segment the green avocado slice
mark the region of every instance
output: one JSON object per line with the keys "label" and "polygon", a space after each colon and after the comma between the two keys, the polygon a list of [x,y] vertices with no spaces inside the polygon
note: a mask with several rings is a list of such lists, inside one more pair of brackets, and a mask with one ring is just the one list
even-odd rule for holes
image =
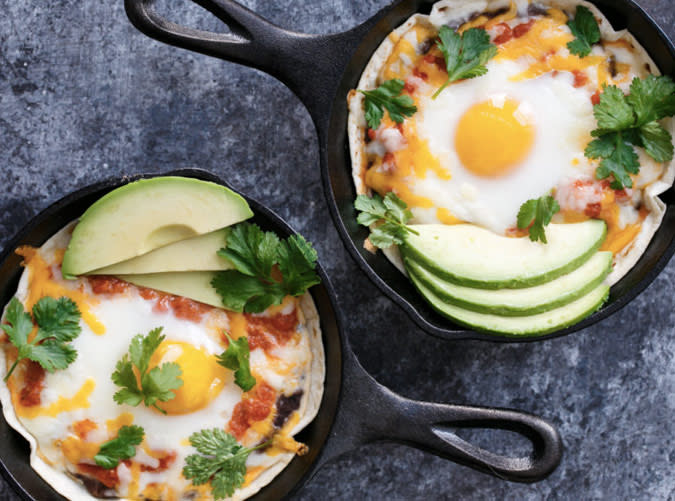
{"label": "green avocado slice", "polygon": [[480,331],[491,333],[504,334],[508,336],[521,337],[541,335],[562,329],[578,322],[599,309],[609,296],[609,285],[601,284],[587,294],[582,296],[578,299],[561,307],[533,315],[521,316],[505,316],[480,313],[472,311],[453,305],[444,302],[429,289],[424,286],[414,275],[410,275],[412,282],[422,295],[437,312],[459,324]]}
{"label": "green avocado slice", "polygon": [[530,287],[550,281],[575,269],[588,260],[599,248],[606,236],[606,226],[603,220],[589,220],[584,222],[571,224],[551,224],[546,227],[548,243],[532,242],[527,237],[509,238],[471,224],[449,225],[415,225],[411,226],[418,234],[408,234],[405,243],[399,247],[403,257],[416,262],[440,278],[463,286],[490,289]]}
{"label": "green avocado slice", "polygon": [[111,275],[161,273],[167,272],[210,271],[233,269],[233,265],[227,260],[217,255],[218,250],[226,246],[226,237],[230,228],[226,228],[195,237],[175,242],[131,259],[89,272],[87,274]]}
{"label": "green avocado slice", "polygon": [[130,259],[174,242],[211,232],[250,218],[253,214],[244,198],[221,185],[191,178],[168,176],[140,180],[123,186],[108,193],[87,209],[76,226],[63,259],[62,272],[64,277],[71,279],[78,275]]}
{"label": "green avocado slice", "polygon": [[527,288],[507,289],[483,289],[461,286],[438,277],[418,264],[414,260],[404,259],[406,270],[443,302],[481,313],[509,316],[531,315],[548,311],[572,302],[598,286],[611,271],[613,256],[612,252],[597,252],[587,261],[575,270],[543,284]]}
{"label": "green avocado slice", "polygon": [[184,297],[213,306],[223,308],[222,300],[215,290],[211,285],[211,281],[217,272],[211,271],[191,271],[189,272],[175,272],[143,274],[123,275],[117,275],[117,277],[138,286],[145,287]]}

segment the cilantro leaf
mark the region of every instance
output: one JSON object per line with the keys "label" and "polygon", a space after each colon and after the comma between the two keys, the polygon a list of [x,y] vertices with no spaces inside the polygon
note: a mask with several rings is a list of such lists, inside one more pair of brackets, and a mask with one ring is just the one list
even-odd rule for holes
{"label": "cilantro leaf", "polygon": [[265,307],[258,309],[258,302],[252,307],[251,302],[258,298],[262,303],[279,304],[283,301],[283,292],[280,286],[275,282],[264,282],[255,277],[249,276],[236,270],[227,270],[217,273],[214,277],[211,283],[221,297],[224,306],[230,310],[239,312],[244,311],[251,313],[264,311]]}
{"label": "cilantro leaf", "polygon": [[129,459],[135,456],[136,452],[136,446],[142,443],[144,436],[144,428],[135,425],[129,426],[124,425],[120,428],[116,438],[102,444],[98,453],[94,456],[94,460],[98,466],[108,469],[116,468],[121,460]]}
{"label": "cilantro leaf", "polygon": [[279,266],[283,279],[283,286],[286,293],[293,296],[301,295],[308,288],[321,282],[314,271],[318,257],[314,248],[301,235],[292,235],[285,241],[280,243],[278,250]]}
{"label": "cilantro leaf", "polygon": [[166,413],[157,405],[157,401],[165,402],[174,398],[176,394],[172,391],[183,386],[182,371],[177,363],[169,362],[153,368],[148,372],[150,359],[165,337],[161,334],[162,326],[152,330],[145,336],[138,334],[131,341],[128,354],[124,355],[122,359],[117,362],[116,368],[111,377],[112,381],[121,388],[113,396],[114,401],[119,404],[127,404],[135,407],[142,402],[149,407],[154,407],[161,412]]}
{"label": "cilantro leaf", "polygon": [[33,315],[35,320],[39,327],[37,336],[40,340],[52,337],[58,341],[64,343],[69,342],[76,338],[80,333],[81,329],[79,325],[80,313],[77,306],[71,299],[64,297],[57,299],[49,297],[45,297],[36,303],[33,309]]}
{"label": "cilantro leaf", "polygon": [[380,221],[384,221],[372,229],[368,239],[375,247],[386,248],[394,244],[399,245],[403,243],[408,233],[418,234],[417,232],[405,224],[412,218],[412,212],[408,209],[407,204],[394,193],[389,191],[383,199],[377,192],[371,197],[364,195],[359,195],[354,202],[354,206],[360,213],[357,217],[357,222],[364,226],[370,226]]}
{"label": "cilantro leaf", "polygon": [[128,354],[125,354],[122,359],[117,362],[116,367],[116,371],[112,374],[111,378],[114,384],[123,388],[114,394],[113,398],[116,403],[121,404],[126,403],[132,406],[138,406],[143,400],[143,394],[138,386],[136,375],[133,370],[133,366],[129,359]]}
{"label": "cilantro leaf", "polygon": [[458,80],[472,78],[484,75],[487,71],[486,63],[497,53],[497,47],[490,43],[490,38],[486,30],[479,28],[470,28],[461,35],[447,26],[441,26],[439,33],[439,38],[437,45],[445,59],[448,78],[444,84],[438,89],[432,97],[434,99],[451,83]]}
{"label": "cilantro leaf", "polygon": [[202,485],[210,482],[214,499],[224,499],[231,496],[237,488],[243,485],[246,472],[246,460],[252,451],[268,446],[269,441],[252,448],[247,448],[239,445],[234,437],[220,429],[216,428],[202,430],[194,433],[189,438],[191,445],[197,449],[198,454],[193,454],[186,457],[186,464],[183,470],[183,476],[187,479],[191,480],[193,485]]}
{"label": "cilantro leaf", "polygon": [[241,224],[234,226],[227,239],[227,247],[219,250],[218,255],[232,262],[238,271],[252,277],[261,276],[269,276],[276,257],[276,251],[279,241],[277,235],[271,232],[264,232],[255,224]]}
{"label": "cilantro leaf", "polygon": [[622,91],[616,86],[607,86],[600,96],[600,100],[598,104],[594,106],[593,112],[599,128],[602,134],[611,131],[618,131],[632,127],[635,122],[635,117],[633,109],[626,99]]}
{"label": "cilantro leaf", "polygon": [[145,401],[147,406],[155,406],[157,401],[166,402],[176,397],[172,390],[177,389],[183,386],[183,382],[180,378],[182,371],[179,365],[174,362],[163,363],[160,367],[155,367],[143,375],[142,380],[142,387],[145,394]]}
{"label": "cilantro leaf", "polygon": [[595,18],[588,8],[578,5],[576,11],[575,16],[573,20],[569,20],[567,24],[576,39],[566,44],[571,53],[583,57],[588,56],[592,50],[592,45],[600,41],[601,36],[598,24]]}
{"label": "cilantro leaf", "polygon": [[630,174],[639,174],[639,158],[633,146],[642,147],[648,155],[658,162],[667,162],[673,159],[672,135],[656,121],[675,114],[675,84],[669,77],[649,75],[646,79],[633,78],[630,88],[630,94],[626,97],[617,86],[606,86],[598,103],[594,107],[594,115],[599,127],[590,133],[594,138],[585,149],[585,156],[591,159],[601,159],[595,173],[597,179],[603,179],[612,176],[611,188],[620,189],[633,186]]}
{"label": "cilantro leaf", "polygon": [[[68,343],[78,337],[82,329],[79,325],[80,313],[76,305],[70,298],[64,297],[57,299],[50,297],[41,297],[33,307],[33,318],[29,313],[25,312],[22,303],[14,296],[8,305],[5,317],[7,324],[3,324],[2,328],[7,334],[10,341],[18,350],[17,358],[5,376],[5,381],[9,378],[21,359],[27,358],[38,363],[48,372],[64,369],[76,359],[78,353]],[[37,333],[31,341],[27,340],[33,329],[33,319],[38,326]]]}
{"label": "cilantro leaf", "polygon": [[[218,251],[219,255],[231,261],[236,269],[218,272],[210,282],[221,297],[224,306],[233,311],[253,313],[260,313],[273,304],[280,304],[286,295],[297,296],[301,295],[310,287],[320,282],[315,270],[317,255],[311,244],[302,237],[295,234],[282,242],[273,232],[263,232],[258,226],[248,223],[241,223],[232,229],[226,243],[227,247]],[[275,271],[281,271],[280,279]]]}
{"label": "cilantro leaf", "polygon": [[550,223],[554,214],[561,209],[558,203],[552,196],[548,195],[535,199],[530,199],[521,205],[517,218],[517,226],[521,229],[529,228],[529,237],[531,241],[539,241],[547,243],[544,227]]}
{"label": "cilantro leaf", "polygon": [[650,75],[643,80],[636,78],[631,82],[630,93],[625,99],[633,108],[637,117],[637,125],[640,126],[675,114],[675,84],[669,77]]}
{"label": "cilantro leaf", "polygon": [[252,375],[250,371],[250,353],[248,341],[245,337],[241,337],[234,341],[226,332],[226,334],[229,344],[227,349],[218,357],[218,363],[228,369],[235,371],[235,382],[243,391],[249,391],[256,385],[256,380]]}
{"label": "cilantro leaf", "polygon": [[598,158],[590,155],[595,155],[599,152],[603,153],[601,162],[596,169],[595,175],[597,179],[604,179],[613,174],[614,179],[611,184],[612,189],[621,189],[625,187],[632,188],[632,180],[629,174],[637,174],[639,170],[638,156],[632,146],[625,141],[621,132],[612,132],[604,135],[590,143],[585,152],[585,155],[590,158]]}
{"label": "cilantro leaf", "polygon": [[26,357],[40,364],[46,371],[51,373],[57,370],[62,370],[66,368],[77,358],[77,351],[68,344],[64,344],[54,339],[48,339],[35,346],[31,344],[26,345]]}
{"label": "cilantro leaf", "polygon": [[658,162],[669,162],[673,157],[674,151],[672,141],[671,134],[656,121],[652,121],[643,125],[640,129],[640,139],[647,154],[648,154]]}
{"label": "cilantro leaf", "polygon": [[400,95],[405,85],[402,79],[392,79],[384,82],[374,90],[359,90],[364,96],[365,117],[369,128],[374,129],[378,128],[384,115],[384,108],[388,111],[390,118],[395,122],[402,123],[407,116],[412,116],[417,110],[411,97],[407,95]]}

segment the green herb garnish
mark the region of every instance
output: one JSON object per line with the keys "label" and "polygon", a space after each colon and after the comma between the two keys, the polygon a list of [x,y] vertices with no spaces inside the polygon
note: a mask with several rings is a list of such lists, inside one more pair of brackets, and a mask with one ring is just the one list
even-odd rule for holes
{"label": "green herb garnish", "polygon": [[140,444],[144,437],[144,431],[142,427],[133,425],[131,426],[122,426],[119,430],[116,438],[102,444],[98,453],[94,456],[94,460],[98,466],[108,469],[112,469],[117,467],[120,461],[134,457],[136,452],[136,446]]}
{"label": "green herb garnish", "polygon": [[567,44],[569,51],[573,54],[577,55],[582,58],[589,55],[591,51],[592,45],[600,41],[601,34],[597,22],[595,18],[588,8],[581,5],[577,6],[575,16],[573,20],[569,20],[567,24],[576,39]]}
{"label": "green herb garnish", "polygon": [[[301,295],[310,287],[321,282],[315,271],[317,255],[312,245],[299,235],[293,235],[282,241],[273,232],[263,232],[256,224],[242,223],[233,227],[227,238],[226,247],[218,251],[218,255],[230,261],[237,269],[218,272],[211,283],[221,297],[225,307],[234,311],[261,312],[273,304],[280,304],[286,295],[297,296]],[[272,275],[275,264],[281,273],[281,278],[277,279]]]}
{"label": "green herb garnish", "polygon": [[247,338],[242,336],[235,341],[226,333],[229,344],[227,349],[218,357],[218,363],[226,368],[234,371],[235,382],[242,390],[247,391],[251,390],[256,385],[256,380],[252,375],[250,371],[250,352]]}
{"label": "green herb garnish", "polygon": [[[48,372],[64,369],[76,359],[78,352],[68,343],[78,337],[81,331],[79,321],[81,316],[78,307],[70,298],[64,297],[57,299],[46,297],[39,299],[32,309],[33,319],[29,313],[25,312],[22,303],[14,296],[7,307],[5,319],[8,324],[3,324],[2,328],[8,336],[10,341],[18,350],[17,358],[5,376],[4,381],[8,379],[16,367],[19,361],[26,358],[38,363]],[[29,342],[28,338],[34,327],[33,320],[37,324],[38,330],[33,339]]]}
{"label": "green herb garnish", "polygon": [[[130,344],[129,351],[116,365],[116,370],[112,375],[113,383],[123,388],[114,394],[113,399],[119,404],[126,404],[136,406],[143,402],[149,407],[153,407],[165,414],[167,413],[157,405],[157,401],[166,402],[176,397],[172,390],[179,389],[183,384],[183,380],[179,377],[183,374],[180,366],[174,362],[165,363],[148,371],[149,362],[152,355],[165,338],[161,333],[163,327],[159,327],[150,331],[146,336],[139,334],[134,337]],[[138,371],[140,382],[139,386],[134,367]]]}
{"label": "green herb garnish", "polygon": [[183,469],[183,477],[192,480],[192,485],[202,485],[210,482],[213,497],[217,500],[229,497],[233,494],[235,489],[241,486],[244,482],[246,471],[246,460],[252,451],[266,447],[269,441],[252,448],[247,448],[240,445],[233,436],[220,429],[216,428],[208,430],[203,430],[193,433],[189,439],[192,446],[196,448],[199,454],[192,454],[186,458],[186,465]]}
{"label": "green herb garnish", "polygon": [[403,80],[397,79],[393,79],[384,82],[377,88],[373,90],[359,90],[365,97],[364,103],[365,109],[365,117],[369,128],[376,130],[379,127],[384,114],[384,108],[388,111],[390,118],[395,122],[402,123],[406,116],[412,116],[417,110],[411,97],[407,95],[400,95],[405,85]]}
{"label": "green herb garnish", "polygon": [[444,57],[448,74],[448,79],[435,93],[431,99],[435,99],[450,83],[458,80],[472,78],[484,75],[487,71],[486,63],[497,53],[497,47],[490,42],[490,38],[486,30],[479,28],[470,28],[461,35],[447,26],[441,26],[439,33],[439,38],[437,45]]}
{"label": "green herb garnish", "polygon": [[395,244],[399,245],[403,243],[408,233],[418,234],[419,233],[405,224],[413,217],[411,211],[407,208],[407,204],[391,191],[383,199],[377,192],[371,197],[364,195],[359,195],[354,202],[354,206],[360,213],[357,218],[358,223],[368,227],[381,221],[382,223],[373,228],[368,238],[375,247],[386,248]]}
{"label": "green herb garnish", "polygon": [[604,179],[612,175],[614,179],[611,184],[612,189],[632,188],[632,180],[629,174],[637,174],[639,170],[638,156],[633,147],[643,147],[646,153],[658,162],[667,162],[673,159],[672,135],[657,122],[661,119],[675,114],[675,84],[670,77],[649,75],[646,79],[633,78],[630,88],[630,94],[626,97],[617,86],[605,87],[598,104],[594,105],[594,114],[598,127],[590,133],[595,139],[589,143],[585,151],[585,156],[591,159],[602,158],[595,172],[596,179]]}
{"label": "green herb garnish", "polygon": [[519,229],[524,229],[529,227],[529,237],[531,241],[539,241],[547,243],[544,227],[550,223],[553,215],[559,211],[560,207],[558,203],[551,195],[543,196],[537,199],[530,199],[521,205],[517,218],[517,225]]}

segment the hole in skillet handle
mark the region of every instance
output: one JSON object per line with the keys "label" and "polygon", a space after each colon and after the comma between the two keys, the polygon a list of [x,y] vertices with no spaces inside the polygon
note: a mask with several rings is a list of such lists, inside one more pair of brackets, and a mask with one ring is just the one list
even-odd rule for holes
{"label": "hole in skillet handle", "polygon": [[[335,295],[323,267],[319,263],[316,267],[322,283],[310,289],[320,316],[326,366],[326,377],[323,396],[318,413],[314,420],[297,435],[296,439],[308,445],[309,453],[303,457],[296,456],[281,473],[251,499],[258,500],[277,500],[298,489],[310,476],[332,426],[339,398],[342,378],[342,349],[339,321],[335,306]],[[21,258],[13,252],[19,245],[30,245],[38,247],[69,222],[79,217],[85,210],[106,193],[122,185],[141,179],[163,176],[175,176],[190,177],[219,184],[233,189],[230,185],[215,175],[200,169],[181,169],[164,173],[135,175],[109,179],[83,188],[67,195],[44,210],[29,221],[5,247],[0,255],[0,303],[4,307],[15,293],[22,270],[20,264]],[[30,467],[30,445],[5,421],[4,416],[0,417],[0,473],[22,498],[30,501],[53,500],[64,500]],[[280,217],[256,201],[242,194],[253,210],[255,216],[250,220],[268,231],[274,231],[283,238],[295,233]]]}
{"label": "hole in skillet handle", "polygon": [[[672,188],[659,197],[668,205],[663,221],[639,261],[611,290],[609,300],[600,310],[570,327],[544,335],[512,337],[469,330],[436,313],[421,297],[411,284],[380,252],[374,256],[362,247],[368,231],[357,224],[353,203],[356,197],[351,171],[350,151],[346,132],[348,112],[344,104],[349,90],[357,87],[359,78],[374,51],[388,34],[387,27],[399,25],[412,14],[423,9],[429,2],[412,0],[400,3],[397,7],[408,6],[407,10],[396,9],[389,14],[366,35],[346,67],[333,102],[327,133],[319,138],[325,145],[321,159],[325,193],[340,236],[352,257],[376,286],[408,314],[413,321],[426,332],[440,338],[452,340],[475,339],[496,342],[533,342],[562,336],[584,329],[609,316],[625,306],[649,285],[667,265],[675,250],[675,195]],[[632,0],[591,0],[605,14],[616,29],[627,28],[650,55],[662,73],[675,78],[675,47],[653,20]]]}

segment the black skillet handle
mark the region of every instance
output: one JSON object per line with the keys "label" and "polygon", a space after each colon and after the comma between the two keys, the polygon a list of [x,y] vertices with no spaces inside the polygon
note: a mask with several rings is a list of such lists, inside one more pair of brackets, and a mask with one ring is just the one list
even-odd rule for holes
{"label": "black skillet handle", "polygon": [[[557,430],[547,421],[531,414],[513,410],[505,409],[419,402],[396,396],[395,406],[401,410],[396,428],[389,430],[393,438],[399,441],[406,442],[452,460],[512,481],[529,482],[540,480],[552,472],[560,462],[562,455],[562,442]],[[500,455],[467,442],[454,433],[450,428],[500,429],[517,432],[530,439],[534,452],[528,457],[512,457]]]}
{"label": "black skillet handle", "polygon": [[329,35],[308,35],[285,30],[271,23],[233,0],[191,0],[213,14],[230,28],[231,33],[214,33],[182,26],[168,20],[157,13],[153,7],[155,0],[125,0],[125,9],[130,20],[135,27],[148,36],[162,42],[196,52],[260,69],[279,79],[295,92],[309,110],[317,125],[328,116],[330,101],[328,97],[334,95],[339,79],[355,47],[365,32],[380,16],[376,16],[364,24],[345,33]]}
{"label": "black skillet handle", "polygon": [[[561,439],[555,427],[547,421],[531,414],[514,410],[422,402],[404,398],[380,384],[365,371],[351,351],[347,347],[345,354],[342,401],[337,413],[331,437],[318,463],[322,464],[362,444],[382,440],[396,441],[419,448],[451,460],[508,480],[522,482],[533,482],[545,478],[556,468],[562,457],[563,448]],[[507,456],[495,453],[467,442],[451,430],[460,428],[493,429],[517,432],[529,439],[532,445],[532,453],[525,457]]]}

